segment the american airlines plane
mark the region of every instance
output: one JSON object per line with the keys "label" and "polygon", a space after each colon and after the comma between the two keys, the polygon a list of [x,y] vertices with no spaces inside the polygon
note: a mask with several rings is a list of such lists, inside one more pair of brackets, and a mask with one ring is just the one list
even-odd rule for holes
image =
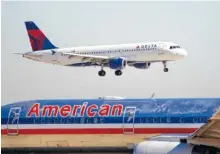
{"label": "american airlines plane", "polygon": [[[63,149],[71,147],[68,145],[75,145],[73,139],[80,137],[75,135],[88,135],[97,136],[102,135],[109,135],[113,136],[122,135],[127,135],[132,136],[148,134],[160,134],[160,135],[133,145],[133,154],[205,154],[219,154],[212,152],[216,149],[212,147],[220,148],[220,133],[219,129],[220,123],[220,98],[174,98],[134,99],[122,98],[112,99],[108,97],[99,99],[56,99],[36,100],[22,101],[1,106],[1,124],[2,144],[5,146],[16,147],[20,143],[26,143],[22,149],[36,149],[36,147],[45,149],[45,143],[53,142],[58,144],[58,140],[69,144],[62,145]],[[98,142],[94,140],[91,142]]]}
{"label": "american airlines plane", "polygon": [[99,76],[104,76],[107,74],[103,67],[108,67],[115,70],[115,75],[118,76],[122,75],[122,70],[128,66],[134,67],[138,69],[148,69],[152,63],[161,62],[164,67],[164,72],[168,72],[167,62],[172,61],[183,59],[187,54],[187,52],[177,44],[170,42],[160,42],[136,43],[113,45],[84,46],[82,47],[58,48],[52,43],[37,26],[33,21],[27,21],[25,23],[30,42],[32,49],[32,51],[22,54],[26,58],[41,62],[49,63],[54,64],[65,66],[73,66],[77,67],[82,66],[99,66],[102,68],[98,73]]}
{"label": "american airlines plane", "polygon": [[130,133],[139,134],[174,133],[191,133],[195,131],[205,123],[206,123],[211,116],[215,113],[220,105],[220,98],[193,98],[177,99],[173,98],[161,99],[130,99],[126,98],[122,99],[107,99],[56,99],[23,101],[2,106],[1,109],[2,133],[5,134],[17,133],[22,134],[96,134],[117,134]]}

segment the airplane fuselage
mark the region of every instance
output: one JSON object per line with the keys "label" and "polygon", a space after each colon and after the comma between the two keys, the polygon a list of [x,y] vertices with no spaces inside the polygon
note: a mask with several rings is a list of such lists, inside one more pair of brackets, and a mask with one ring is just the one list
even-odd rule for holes
{"label": "airplane fuselage", "polygon": [[191,133],[203,125],[213,115],[220,105],[220,98],[201,98],[195,99],[191,98],[181,99],[174,99],[125,99],[115,100],[93,99],[75,100],[77,99],[43,100],[36,100],[20,102],[2,106],[2,114],[1,118],[2,124],[2,134],[11,134],[15,133],[20,134],[122,134],[126,133],[139,134],[173,133]]}
{"label": "airplane fuselage", "polygon": [[[128,61],[132,61],[135,63],[145,63],[169,61],[179,60],[185,57],[186,53],[184,49],[177,48],[173,49],[170,49],[170,46],[175,45],[171,43],[161,42],[155,42],[150,43],[134,43],[130,44],[112,45],[89,46],[81,47],[63,48],[57,49],[45,50],[34,52],[29,52],[25,54],[24,53],[24,57],[34,60],[49,63],[68,66],[84,66],[89,63],[86,62],[87,58],[78,57],[76,56],[70,57],[69,53],[71,53],[83,55],[88,56],[86,55],[99,56],[106,56],[110,58],[120,57],[124,57]],[[94,63],[94,64],[87,65],[90,66],[99,65]]]}

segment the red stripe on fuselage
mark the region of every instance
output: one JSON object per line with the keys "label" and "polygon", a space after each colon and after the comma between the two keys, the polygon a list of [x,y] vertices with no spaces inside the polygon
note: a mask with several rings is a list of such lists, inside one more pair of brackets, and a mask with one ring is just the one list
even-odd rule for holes
{"label": "red stripe on fuselage", "polygon": [[[106,129],[100,128],[93,128],[95,129],[90,128],[87,128],[83,129],[20,129],[18,130],[19,134],[123,134],[127,132],[133,132],[133,130],[134,129],[124,129],[124,130],[121,128],[104,128]],[[198,129],[196,128],[136,128],[134,131],[135,134],[150,134],[167,133],[191,133]],[[6,129],[2,129],[1,132],[1,134],[7,134],[11,132],[14,133],[15,131],[15,129],[8,130]]]}

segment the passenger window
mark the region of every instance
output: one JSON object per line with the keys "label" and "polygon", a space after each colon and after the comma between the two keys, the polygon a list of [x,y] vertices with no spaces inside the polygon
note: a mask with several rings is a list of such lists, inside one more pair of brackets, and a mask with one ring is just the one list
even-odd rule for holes
{"label": "passenger window", "polygon": [[150,117],[146,119],[147,121],[147,123],[153,123],[153,119],[154,118]]}
{"label": "passenger window", "polygon": [[69,117],[67,121],[67,123],[71,124],[72,122],[73,124],[73,118],[71,117]]}
{"label": "passenger window", "polygon": [[48,124],[52,124],[53,122],[52,118],[47,118],[47,122]]}
{"label": "passenger window", "polygon": [[184,118],[182,116],[180,119],[180,123],[184,123]]}
{"label": "passenger window", "polygon": [[104,118],[100,118],[100,123],[104,123]]}
{"label": "passenger window", "polygon": [[140,118],[140,123],[144,123],[144,118]]}
{"label": "passenger window", "polygon": [[193,123],[197,123],[198,122],[198,118],[196,117],[193,118]]}
{"label": "passenger window", "polygon": [[151,119],[145,118],[143,118],[143,123],[151,123],[150,120]]}
{"label": "passenger window", "polygon": [[35,120],[34,118],[35,122],[34,120],[35,124],[41,124],[41,118],[35,118]]}
{"label": "passenger window", "polygon": [[45,122],[45,118],[41,118],[41,124],[45,124],[46,120]]}
{"label": "passenger window", "polygon": [[80,118],[80,123],[85,123],[85,119],[84,118]]}
{"label": "passenger window", "polygon": [[200,118],[200,123],[204,123],[205,122],[205,118],[203,117]]}
{"label": "passenger window", "polygon": [[153,118],[153,123],[157,123],[157,118]]}
{"label": "passenger window", "polygon": [[54,118],[54,122],[55,124],[59,124],[60,123],[60,119],[58,118]]}
{"label": "passenger window", "polygon": [[93,118],[87,118],[87,123],[93,123]]}
{"label": "passenger window", "polygon": [[80,118],[76,118],[76,116],[73,120],[73,123],[77,124],[80,123]]}
{"label": "passenger window", "polygon": [[162,117],[160,120],[161,123],[166,123],[166,117]]}
{"label": "passenger window", "polygon": [[171,117],[167,117],[166,121],[167,123],[171,123]]}
{"label": "passenger window", "polygon": [[98,118],[94,118],[94,123],[98,123]]}

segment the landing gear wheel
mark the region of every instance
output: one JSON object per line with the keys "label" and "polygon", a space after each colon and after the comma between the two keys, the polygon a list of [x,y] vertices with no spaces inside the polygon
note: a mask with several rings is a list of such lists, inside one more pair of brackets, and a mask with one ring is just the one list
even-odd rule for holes
{"label": "landing gear wheel", "polygon": [[164,72],[168,72],[169,69],[168,68],[164,68]]}
{"label": "landing gear wheel", "polygon": [[115,73],[116,76],[118,76],[122,75],[122,71],[120,70],[116,70]]}
{"label": "landing gear wheel", "polygon": [[166,67],[167,65],[166,66],[166,61],[163,61],[164,68],[164,72],[168,72],[168,68]]}
{"label": "landing gear wheel", "polygon": [[105,76],[106,74],[107,73],[103,70],[100,70],[98,73],[99,76]]}

